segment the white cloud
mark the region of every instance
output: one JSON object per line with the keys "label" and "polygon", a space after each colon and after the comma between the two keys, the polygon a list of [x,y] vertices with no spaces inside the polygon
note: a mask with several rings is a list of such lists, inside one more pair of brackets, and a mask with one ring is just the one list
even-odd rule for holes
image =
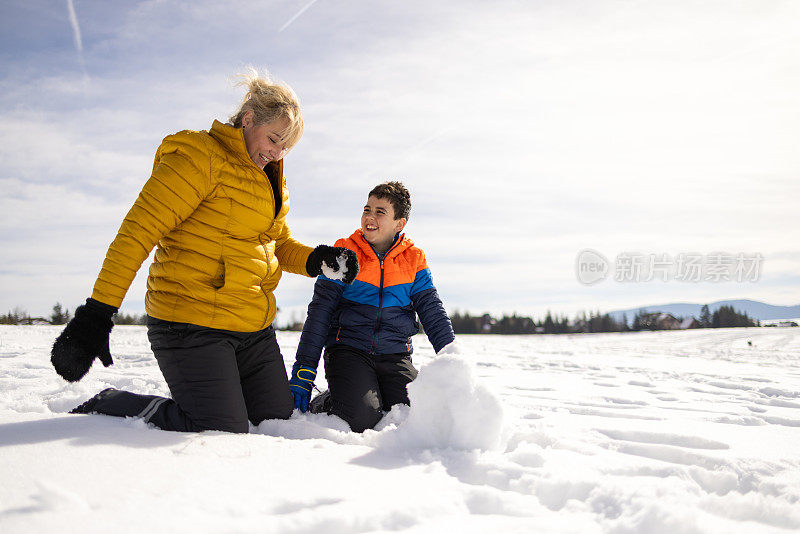
{"label": "white cloud", "polygon": [[[666,4],[618,2],[498,3],[316,3],[279,33],[298,8],[286,3],[151,2],[105,17],[115,22],[113,33],[82,11],[84,53],[94,67],[90,88],[39,56],[24,69],[14,61],[0,84],[0,178],[77,188],[124,212],[148,174],[152,156],[162,136],[184,128],[207,128],[215,117],[224,120],[235,108],[241,93],[231,90],[225,79],[249,62],[289,81],[302,99],[307,126],[305,137],[286,159],[293,205],[289,220],[297,237],[314,245],[352,232],[368,189],[381,180],[401,177],[411,189],[414,203],[409,233],[436,262],[434,274],[443,294],[461,308],[541,313],[548,308],[570,312],[585,301],[602,310],[654,300],[687,300],[691,294],[711,297],[775,295],[771,280],[783,280],[784,304],[800,300],[800,290],[788,275],[800,268],[796,255],[800,221],[793,199],[799,198],[800,76],[796,69],[800,39],[793,25],[800,8],[794,3],[675,2]],[[756,286],[614,285],[590,289],[576,283],[572,270],[575,253],[589,246],[610,255],[633,248],[650,253],[723,250],[764,253],[775,270]],[[289,282],[286,277],[278,294],[283,303],[307,301],[310,297],[307,281]],[[91,227],[96,209],[73,204],[73,216]],[[240,30],[244,18],[263,22],[259,29]],[[27,209],[43,211],[34,198]]]}

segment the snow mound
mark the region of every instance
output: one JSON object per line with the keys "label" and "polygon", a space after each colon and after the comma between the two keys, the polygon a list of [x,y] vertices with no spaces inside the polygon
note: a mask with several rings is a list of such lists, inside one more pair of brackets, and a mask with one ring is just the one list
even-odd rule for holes
{"label": "snow mound", "polygon": [[378,444],[383,448],[426,448],[468,450],[489,450],[498,448],[502,442],[504,415],[502,404],[498,396],[476,380],[472,367],[464,360],[455,356],[444,355],[436,358],[421,369],[419,375],[408,387],[411,407],[395,407],[384,419],[399,419],[401,414],[407,413],[407,418],[390,431],[384,431]]}
{"label": "snow mound", "polygon": [[499,397],[478,381],[472,366],[461,358],[447,355],[438,357],[421,368],[418,376],[408,387],[411,406],[395,405],[373,429],[360,434],[351,432],[346,422],[335,416],[295,412],[289,420],[266,420],[253,429],[255,433],[290,439],[322,439],[342,444],[362,445],[390,452],[430,449],[475,450],[491,450],[502,446],[504,432],[504,412]]}

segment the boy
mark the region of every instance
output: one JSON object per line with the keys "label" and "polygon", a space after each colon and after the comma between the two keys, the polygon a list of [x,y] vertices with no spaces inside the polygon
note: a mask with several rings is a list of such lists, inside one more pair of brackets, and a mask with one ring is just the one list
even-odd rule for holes
{"label": "boy", "polygon": [[412,346],[410,338],[420,330],[414,314],[419,314],[425,332],[437,353],[455,340],[451,323],[433,284],[424,253],[401,233],[409,218],[411,206],[409,193],[402,183],[394,181],[378,185],[370,192],[361,217],[361,227],[348,238],[337,240],[336,245],[353,250],[358,257],[360,271],[355,281],[350,287],[323,275],[318,277],[299,344],[290,382],[296,409],[307,410],[321,351],[325,347],[325,370],[330,392],[330,413],[344,419],[353,431],[361,432],[376,425],[386,410],[399,403],[409,404],[407,386],[418,374],[411,361]]}

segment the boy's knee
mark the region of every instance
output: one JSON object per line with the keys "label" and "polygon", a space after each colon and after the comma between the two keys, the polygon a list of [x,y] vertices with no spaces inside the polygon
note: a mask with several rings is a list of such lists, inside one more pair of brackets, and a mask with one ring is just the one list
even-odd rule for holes
{"label": "boy's knee", "polygon": [[368,429],[373,429],[382,418],[382,414],[379,413],[373,416],[367,417],[362,417],[349,422],[348,422],[351,428],[351,430],[357,433],[361,433]]}
{"label": "boy's knee", "polygon": [[349,411],[337,410],[335,406],[332,411],[333,415],[337,415],[348,423],[352,431],[360,433],[368,429],[374,428],[381,419],[383,415],[382,411],[366,405],[362,405],[358,409]]}

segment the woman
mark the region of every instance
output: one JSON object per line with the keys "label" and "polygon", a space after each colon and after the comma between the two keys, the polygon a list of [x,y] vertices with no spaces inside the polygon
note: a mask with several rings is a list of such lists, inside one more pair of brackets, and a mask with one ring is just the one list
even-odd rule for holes
{"label": "woman", "polygon": [[81,380],[97,356],[107,366],[112,364],[108,343],[112,320],[141,264],[157,244],[154,261],[150,268],[145,303],[148,319],[148,338],[173,399],[107,389],[75,409],[72,413],[100,413],[117,416],[138,416],[164,430],[189,431],[213,430],[248,432],[248,420],[255,425],[267,418],[288,418],[294,408],[285,368],[272,325],[276,310],[274,292],[283,271],[314,277],[321,274],[323,261],[350,284],[359,270],[355,254],[346,249],[321,245],[313,249],[293,239],[285,220],[289,205],[282,158],[300,140],[304,124],[297,98],[289,87],[252,72],[243,83],[249,88],[242,105],[227,125],[215,120],[209,131],[183,131],[165,138],[157,151],[152,173],[109,248],[92,294],[54,343],[51,360],[57,372],[68,381]]}

